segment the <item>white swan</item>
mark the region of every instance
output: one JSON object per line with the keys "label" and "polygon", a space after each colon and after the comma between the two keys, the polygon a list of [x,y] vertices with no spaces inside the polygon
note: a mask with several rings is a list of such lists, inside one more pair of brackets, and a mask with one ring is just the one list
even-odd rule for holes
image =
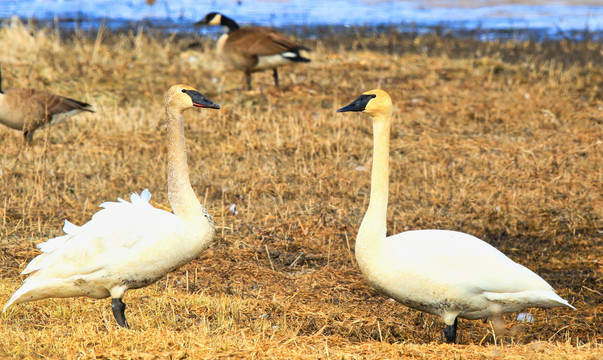
{"label": "white swan", "polygon": [[388,94],[381,90],[373,90],[364,93],[350,104],[338,110],[338,112],[364,112],[372,117],[374,142],[370,200],[368,209],[358,231],[355,252],[358,264],[367,281],[380,292],[409,307],[442,317],[446,325],[444,332],[447,343],[453,343],[456,339],[457,318],[482,319],[501,313],[514,312],[530,307],[549,308],[563,306],[575,309],[567,301],[558,296],[547,282],[525,267],[516,263],[487,243],[473,236],[461,232],[442,230],[423,230],[409,231],[386,237],[386,215],[388,203],[390,125],[392,116],[392,101]]}
{"label": "white swan", "polygon": [[183,111],[195,107],[219,109],[217,105],[196,90],[186,85],[174,85],[165,94],[168,141],[168,198],[174,214],[155,208],[149,204],[150,194],[146,189],[140,195],[132,194],[130,203],[121,199],[117,202],[107,202],[100,205],[103,209],[94,214],[89,222],[79,227],[66,221],[63,229],[67,235],[53,238],[37,246],[43,252],[31,261],[21,274],[29,274],[21,288],[17,290],[4,307],[4,312],[10,305],[53,297],[70,297],[85,296],[95,298],[105,298],[111,296],[113,314],[119,326],[128,327],[124,313],[125,305],[122,300],[126,291],[150,285],[171,271],[191,261],[210,245],[214,232],[213,220],[207,211],[199,202],[190,184],[182,120]]}

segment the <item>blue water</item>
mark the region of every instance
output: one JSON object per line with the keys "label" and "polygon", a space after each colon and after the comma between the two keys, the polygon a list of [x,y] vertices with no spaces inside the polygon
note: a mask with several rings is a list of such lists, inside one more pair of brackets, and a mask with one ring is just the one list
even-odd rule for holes
{"label": "blue water", "polygon": [[603,34],[603,1],[587,0],[558,0],[548,4],[543,1],[518,0],[414,1],[344,0],[334,1],[268,0],[212,1],[186,0],[158,0],[151,6],[144,0],[0,0],[0,19],[15,16],[25,19],[36,18],[43,23],[52,24],[56,17],[63,28],[96,29],[102,22],[113,28],[133,26],[140,22],[172,31],[200,31],[191,25],[210,11],[220,11],[230,16],[241,24],[251,24],[276,27],[330,25],[340,26],[381,25],[411,27],[417,31],[428,31],[434,27],[465,31],[478,29],[483,33],[502,31],[522,31],[542,37],[558,38],[570,34],[584,34],[585,30],[594,34]]}

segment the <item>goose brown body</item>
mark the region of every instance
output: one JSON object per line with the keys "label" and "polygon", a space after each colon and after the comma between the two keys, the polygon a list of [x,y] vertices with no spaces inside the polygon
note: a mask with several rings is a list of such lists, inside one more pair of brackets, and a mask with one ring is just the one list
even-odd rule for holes
{"label": "goose brown body", "polygon": [[277,67],[300,62],[310,62],[310,60],[300,55],[300,51],[308,49],[295,43],[280,32],[268,28],[258,27],[248,27],[242,28],[233,20],[219,13],[212,12],[206,15],[204,19],[195,24],[200,25],[219,25],[228,27],[228,32],[220,36],[217,42],[217,53],[224,61],[234,68],[245,73],[248,88],[251,88],[251,73],[259,71],[273,69],[275,85],[279,86]]}
{"label": "goose brown body", "polygon": [[51,93],[47,91],[43,90],[28,88],[13,88],[1,91],[1,76],[0,74],[0,123],[16,130],[23,131],[24,139],[29,142],[32,140],[34,132],[38,129],[45,126],[58,124],[66,120],[72,116],[82,112],[94,112],[91,108],[90,104],[70,98]]}

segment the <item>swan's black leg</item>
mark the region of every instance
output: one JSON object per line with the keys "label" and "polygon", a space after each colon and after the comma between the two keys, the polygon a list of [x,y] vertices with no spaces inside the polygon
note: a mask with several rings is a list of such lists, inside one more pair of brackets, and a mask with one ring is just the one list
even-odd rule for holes
{"label": "swan's black leg", "polygon": [[115,319],[119,326],[125,328],[129,328],[129,326],[126,320],[125,315],[125,310],[126,306],[121,299],[122,298],[113,298],[112,301],[112,309]]}
{"label": "swan's black leg", "polygon": [[24,142],[27,146],[28,145],[32,143],[33,136],[33,132],[30,132],[30,130],[25,130],[23,134],[24,138]]}
{"label": "swan's black leg", "polygon": [[279,87],[279,83],[278,76],[277,68],[274,68],[273,71],[273,75],[275,83],[275,86],[278,87]]}
{"label": "swan's black leg", "polygon": [[447,325],[444,330],[444,334],[446,339],[446,343],[455,343],[456,339],[456,335],[458,318],[455,318],[454,324],[452,325]]}

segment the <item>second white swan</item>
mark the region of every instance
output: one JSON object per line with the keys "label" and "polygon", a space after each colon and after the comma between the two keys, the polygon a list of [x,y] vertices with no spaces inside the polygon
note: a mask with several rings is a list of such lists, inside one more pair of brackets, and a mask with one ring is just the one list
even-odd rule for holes
{"label": "second white swan", "polygon": [[380,292],[409,307],[442,317],[446,325],[444,332],[447,343],[456,342],[457,318],[482,319],[502,313],[515,312],[531,307],[547,308],[558,307],[575,308],[557,295],[549,284],[534,272],[515,262],[487,243],[473,236],[461,232],[442,230],[423,230],[409,231],[386,237],[386,217],[388,202],[389,172],[389,148],[392,113],[392,100],[385,91],[377,89],[366,92],[350,104],[338,110],[338,112],[363,112],[372,117],[374,142],[370,200],[368,209],[358,231],[355,252],[358,264],[367,281]]}

